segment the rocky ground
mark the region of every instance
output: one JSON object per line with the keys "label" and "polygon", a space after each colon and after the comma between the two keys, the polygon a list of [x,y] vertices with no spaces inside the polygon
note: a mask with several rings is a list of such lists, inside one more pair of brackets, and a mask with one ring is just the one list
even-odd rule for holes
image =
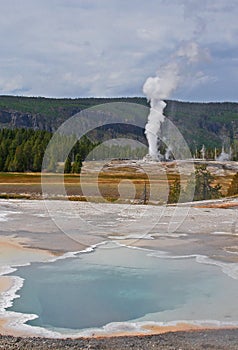
{"label": "rocky ground", "polygon": [[25,338],[6,336],[0,336],[0,349],[9,350],[30,349],[45,350],[50,349],[54,350],[73,349],[84,350],[88,349],[93,350],[99,349],[108,350],[125,350],[129,349],[138,350],[150,350],[154,349],[167,350],[208,350],[212,349],[219,350],[238,350],[238,329],[222,330],[193,331],[187,332],[172,332],[160,335],[138,336],[115,337],[109,338],[98,338],[80,339],[74,340],[70,339],[58,340],[54,339],[32,338]]}

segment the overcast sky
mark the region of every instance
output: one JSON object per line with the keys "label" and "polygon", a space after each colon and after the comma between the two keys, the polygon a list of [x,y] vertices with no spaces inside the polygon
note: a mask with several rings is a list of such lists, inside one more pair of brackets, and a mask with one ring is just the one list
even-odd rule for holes
{"label": "overcast sky", "polygon": [[188,46],[196,51],[195,59],[187,57],[183,61],[178,85],[170,98],[188,101],[238,101],[238,0],[0,0],[0,94],[56,97],[123,96],[134,96],[143,95],[142,87],[148,76],[160,75],[160,68],[168,64],[181,60],[180,53]]}

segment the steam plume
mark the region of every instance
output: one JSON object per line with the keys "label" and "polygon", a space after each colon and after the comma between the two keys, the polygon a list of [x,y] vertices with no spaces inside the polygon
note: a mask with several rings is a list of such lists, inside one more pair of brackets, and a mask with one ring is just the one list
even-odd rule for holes
{"label": "steam plume", "polygon": [[143,87],[143,91],[151,105],[150,112],[148,117],[148,121],[145,127],[145,133],[148,141],[149,147],[149,155],[152,160],[159,160],[161,156],[157,149],[158,139],[158,134],[160,130],[161,124],[164,120],[165,116],[164,117],[163,111],[167,104],[162,100],[169,97],[172,91],[177,87],[179,80],[179,70],[177,64],[169,64],[161,70],[160,76],[150,77],[147,79]]}
{"label": "steam plume", "polygon": [[182,69],[186,64],[195,62],[207,57],[208,55],[207,51],[201,50],[195,42],[190,42],[185,45],[183,45],[177,50],[170,63],[162,67],[156,76],[147,78],[147,79],[143,87],[143,91],[150,103],[150,112],[148,117],[148,121],[145,127],[145,132],[149,146],[149,157],[153,160],[159,160],[162,158],[158,150],[157,143],[158,145],[158,135],[160,131],[161,125],[165,118],[163,112],[166,104],[163,100],[168,98],[177,87],[181,80],[181,74]]}

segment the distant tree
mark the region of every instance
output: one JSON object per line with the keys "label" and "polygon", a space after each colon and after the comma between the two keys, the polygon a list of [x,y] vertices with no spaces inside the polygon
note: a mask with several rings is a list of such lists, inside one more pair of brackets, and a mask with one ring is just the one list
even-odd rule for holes
{"label": "distant tree", "polygon": [[57,164],[53,156],[51,156],[47,167],[47,171],[55,173],[53,172],[57,172],[56,171]]}
{"label": "distant tree", "polygon": [[70,156],[68,156],[65,162],[64,167],[64,173],[68,173],[67,174],[71,173],[72,169],[72,165],[71,162],[72,160]]}
{"label": "distant tree", "polygon": [[186,194],[190,192],[191,194],[191,188],[194,187],[194,195],[193,200],[196,201],[201,200],[214,199],[222,197],[221,189],[221,185],[220,184],[214,185],[214,176],[208,171],[207,166],[206,164],[202,165],[196,166],[195,177],[189,181],[188,182],[186,190],[184,192],[184,197],[186,201]]}
{"label": "distant tree", "polygon": [[28,170],[26,171],[33,170],[33,162],[32,145],[33,142],[29,141],[24,140],[26,141],[23,143],[22,154],[24,155],[24,159],[25,161],[23,165],[24,170]]}
{"label": "distant tree", "polygon": [[26,159],[24,155],[23,148],[22,146],[17,146],[14,157],[10,162],[8,167],[8,171],[20,171],[20,172],[24,171],[25,166],[26,162]]}
{"label": "distant tree", "polygon": [[36,152],[38,153],[34,153],[33,163],[32,170],[32,171],[36,172],[40,172],[41,171],[42,163],[42,158],[43,158],[41,154],[39,153],[41,152]]}
{"label": "distant tree", "polygon": [[170,184],[169,187],[168,203],[177,203],[180,197],[181,190],[181,186],[180,181],[177,177],[173,183],[174,184]]}
{"label": "distant tree", "polygon": [[74,173],[78,173],[78,175],[81,171],[82,165],[82,161],[79,154],[77,154],[75,158],[75,160],[72,167],[72,172]]}
{"label": "distant tree", "polygon": [[230,196],[237,195],[238,193],[238,173],[234,175],[231,183],[228,189],[227,195]]}

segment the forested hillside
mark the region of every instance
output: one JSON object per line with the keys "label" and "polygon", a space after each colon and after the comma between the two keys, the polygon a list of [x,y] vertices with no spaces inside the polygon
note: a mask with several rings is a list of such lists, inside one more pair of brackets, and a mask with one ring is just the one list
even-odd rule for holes
{"label": "forested hillside", "polygon": [[234,145],[237,149],[238,133],[238,103],[231,103],[227,102],[221,103],[193,103],[173,101],[168,101],[168,105],[165,109],[165,114],[178,128],[190,146],[193,151],[196,147],[200,148],[204,144],[206,148],[213,148],[215,147],[220,148],[223,143],[228,149],[229,145]]}
{"label": "forested hillside", "polygon": [[[237,153],[238,133],[238,103],[192,103],[173,101],[166,101],[165,115],[177,126],[188,143],[193,152],[204,144],[206,148],[221,148],[223,143],[228,148],[231,144]],[[127,98],[89,98],[67,99],[57,99],[37,97],[26,97],[0,96],[0,128],[31,128],[35,130],[45,130],[53,133],[65,120],[84,109],[100,104],[114,102],[120,102],[135,103],[148,106],[146,99],[141,97]],[[120,125],[115,125],[107,128],[107,132],[114,137],[122,136],[125,134],[146,143],[143,132],[138,128]],[[100,141],[105,137],[105,127],[94,134],[95,140]],[[144,123],[146,123],[146,114],[144,118]]]}
{"label": "forested hillside", "polygon": [[6,96],[0,96],[0,128],[6,127],[11,128],[30,128],[51,131],[49,132],[54,132],[65,120],[84,109],[92,107],[101,104],[113,102],[122,102],[135,103],[145,105],[147,105],[146,99],[142,98],[89,98],[67,99],[58,99],[38,97],[28,97]]}

